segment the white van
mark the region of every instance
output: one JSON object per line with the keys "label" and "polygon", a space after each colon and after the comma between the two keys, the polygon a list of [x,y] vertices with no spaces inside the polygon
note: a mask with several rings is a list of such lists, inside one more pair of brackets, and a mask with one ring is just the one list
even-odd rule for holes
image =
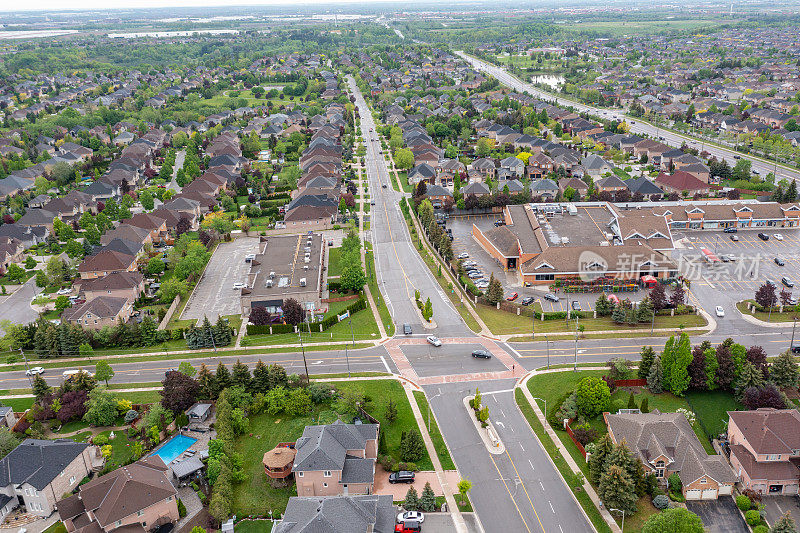
{"label": "white van", "polygon": [[81,369],[73,369],[71,370],[67,370],[62,373],[62,376],[66,379],[68,379],[78,374],[82,373],[86,373],[90,376],[93,376],[94,374]]}

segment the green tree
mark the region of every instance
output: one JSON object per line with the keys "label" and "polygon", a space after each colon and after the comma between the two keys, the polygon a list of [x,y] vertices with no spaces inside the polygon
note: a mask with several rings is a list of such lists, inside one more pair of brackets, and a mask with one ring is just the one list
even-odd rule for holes
{"label": "green tree", "polygon": [[472,482],[465,478],[462,478],[457,484],[457,490],[458,488],[462,506],[465,502],[468,492],[472,489]]}
{"label": "green tree", "polygon": [[598,483],[605,469],[605,464],[606,460],[613,450],[614,446],[613,442],[608,434],[605,434],[600,440],[595,443],[595,448],[593,452],[589,457],[588,463],[590,480],[594,483]]}
{"label": "green tree", "polygon": [[601,476],[598,486],[598,495],[606,507],[618,509],[628,514],[633,514],[636,510],[636,503],[638,499],[635,490],[635,486],[630,476],[621,467],[614,465],[610,465]]}
{"label": "green tree", "polygon": [[670,377],[668,381],[670,386],[670,391],[677,396],[682,396],[689,386],[690,378],[688,371],[689,364],[691,364],[692,360],[691,346],[688,334],[682,333],[677,344],[674,349],[675,357],[670,370]]}
{"label": "green tree", "polygon": [[500,281],[494,277],[493,272],[490,276],[489,284],[487,288],[486,298],[489,303],[495,305],[503,299],[503,289],[502,285]]}
{"label": "green tree", "polygon": [[146,269],[146,273],[151,276],[160,274],[164,272],[165,265],[162,259],[155,257],[148,261]]}
{"label": "green tree", "polygon": [[660,356],[656,356],[647,378],[647,385],[650,392],[654,394],[659,394],[663,392],[663,370]]}
{"label": "green tree", "polygon": [[108,387],[108,381],[114,377],[115,372],[111,366],[108,362],[104,360],[96,361],[95,368],[95,379],[99,381],[104,381]]}
{"label": "green tree", "polygon": [[57,296],[54,304],[56,310],[60,312],[67,308],[71,306],[71,303],[69,299],[65,294]]}
{"label": "green tree", "polygon": [[737,379],[734,386],[735,394],[737,399],[741,399],[747,389],[753,387],[758,388],[764,385],[764,381],[763,372],[755,367],[751,362],[745,361],[742,372]]}
{"label": "green tree", "polygon": [[655,358],[655,352],[651,346],[643,346],[640,353],[640,361],[637,374],[640,379],[646,379],[649,374],[650,370]]}
{"label": "green tree", "polygon": [[611,394],[608,384],[600,378],[594,377],[586,377],[580,380],[576,389],[576,394],[577,406],[580,413],[587,418],[592,418],[602,412],[606,411],[609,407]]}
{"label": "green tree", "polygon": [[11,429],[4,427],[0,428],[0,460],[7,455],[17,447],[22,442]]}
{"label": "green tree", "polygon": [[143,190],[139,195],[139,200],[143,208],[147,211],[153,210],[154,206],[154,199],[152,193],[147,190]]}
{"label": "green tree", "polygon": [[394,153],[394,158],[395,166],[400,169],[405,170],[413,168],[415,162],[413,153],[409,150],[404,148],[398,148]]}
{"label": "green tree", "polygon": [[671,336],[666,342],[660,358],[663,374],[663,387],[668,390],[671,390],[670,379],[672,371],[672,367],[676,356],[676,341],[674,336]]}
{"label": "green tree", "polygon": [[394,401],[390,398],[387,403],[385,412],[384,417],[390,425],[396,420],[398,413],[396,405]]}
{"label": "green tree", "polygon": [[189,361],[182,361],[178,367],[178,371],[185,375],[189,377],[193,377],[197,373],[197,369],[195,369]]}
{"label": "green tree", "polygon": [[410,429],[402,434],[400,445],[400,453],[402,460],[412,462],[419,461],[424,455],[425,451],[424,442],[419,432],[415,429]]}
{"label": "green tree", "polygon": [[642,528],[641,533],[704,533],[705,529],[701,520],[697,515],[684,508],[677,507],[663,510],[659,513],[652,514],[647,520]]}
{"label": "green tree", "polygon": [[425,486],[421,494],[419,502],[419,507],[421,511],[428,512],[432,512],[436,510],[436,502],[435,495],[430,484],[430,482],[426,482]]}
{"label": "green tree", "polygon": [[412,485],[408,490],[403,503],[403,508],[408,511],[415,511],[419,509],[419,499],[418,494],[415,488]]}
{"label": "green tree", "polygon": [[33,379],[32,385],[32,389],[33,393],[37,400],[41,400],[52,392],[52,389],[47,383],[42,376],[37,374]]}
{"label": "green tree", "polygon": [[109,426],[113,424],[119,414],[117,408],[118,402],[116,396],[109,392],[103,387],[96,387],[89,393],[89,397],[86,403],[87,410],[83,418],[84,421],[96,426]]}
{"label": "green tree", "polygon": [[769,533],[797,533],[796,524],[788,510],[772,527],[769,531]]}
{"label": "green tree", "polygon": [[26,273],[24,269],[15,263],[11,263],[8,267],[6,275],[12,281],[21,284],[25,279]]}
{"label": "green tree", "polygon": [[232,382],[234,386],[241,387],[245,389],[249,389],[252,378],[248,366],[237,359],[232,368]]}
{"label": "green tree", "polygon": [[769,368],[769,374],[770,380],[777,386],[783,388],[796,387],[798,384],[798,364],[793,354],[787,350],[779,355],[773,364]]}
{"label": "green tree", "polygon": [[717,382],[716,375],[719,364],[717,357],[716,352],[713,348],[709,348],[704,351],[706,378],[706,386],[708,390],[715,390],[717,387]]}

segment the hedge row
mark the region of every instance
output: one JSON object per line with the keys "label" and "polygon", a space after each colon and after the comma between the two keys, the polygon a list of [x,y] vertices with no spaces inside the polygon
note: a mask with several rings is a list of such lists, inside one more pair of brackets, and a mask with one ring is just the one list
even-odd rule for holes
{"label": "hedge row", "polygon": [[[247,324],[247,335],[268,334],[282,334],[294,332],[294,326],[287,324],[257,325]],[[331,315],[319,322],[309,324],[304,322],[297,327],[304,332],[321,332],[329,328],[339,322],[337,315]],[[360,298],[345,308],[342,312],[348,311],[352,314],[367,308],[366,299]]]}

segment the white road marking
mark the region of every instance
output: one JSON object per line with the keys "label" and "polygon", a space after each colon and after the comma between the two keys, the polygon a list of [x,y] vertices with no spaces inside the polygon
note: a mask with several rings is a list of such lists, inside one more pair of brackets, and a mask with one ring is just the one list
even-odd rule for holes
{"label": "white road marking", "polygon": [[380,356],[380,358],[387,372],[391,374],[392,372],[384,356]]}
{"label": "white road marking", "polygon": [[498,423],[496,424],[502,427],[505,428],[504,424],[500,421],[495,422]]}
{"label": "white road marking", "polygon": [[502,409],[499,409],[500,412],[502,417],[505,418],[505,415]]}
{"label": "white road marking", "polygon": [[525,452],[524,448],[521,443],[519,445],[523,452]]}
{"label": "white road marking", "polygon": [[539,482],[543,492],[544,491],[545,491],[544,485],[543,484],[541,480]]}
{"label": "white road marking", "polygon": [[548,502],[550,506],[553,513],[554,515],[555,513],[555,511],[553,506],[551,502],[551,501],[548,500]]}
{"label": "white road marking", "polygon": [[534,470],[535,472],[535,468],[532,463],[531,459],[529,459],[529,463],[533,471]]}

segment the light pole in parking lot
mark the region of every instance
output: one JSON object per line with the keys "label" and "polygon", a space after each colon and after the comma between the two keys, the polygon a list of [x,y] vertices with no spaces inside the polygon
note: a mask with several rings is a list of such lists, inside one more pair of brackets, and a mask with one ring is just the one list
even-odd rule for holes
{"label": "light pole in parking lot", "polygon": [[795,330],[797,321],[797,317],[795,315],[793,322],[792,334],[790,344],[790,353],[794,351],[794,346]]}

